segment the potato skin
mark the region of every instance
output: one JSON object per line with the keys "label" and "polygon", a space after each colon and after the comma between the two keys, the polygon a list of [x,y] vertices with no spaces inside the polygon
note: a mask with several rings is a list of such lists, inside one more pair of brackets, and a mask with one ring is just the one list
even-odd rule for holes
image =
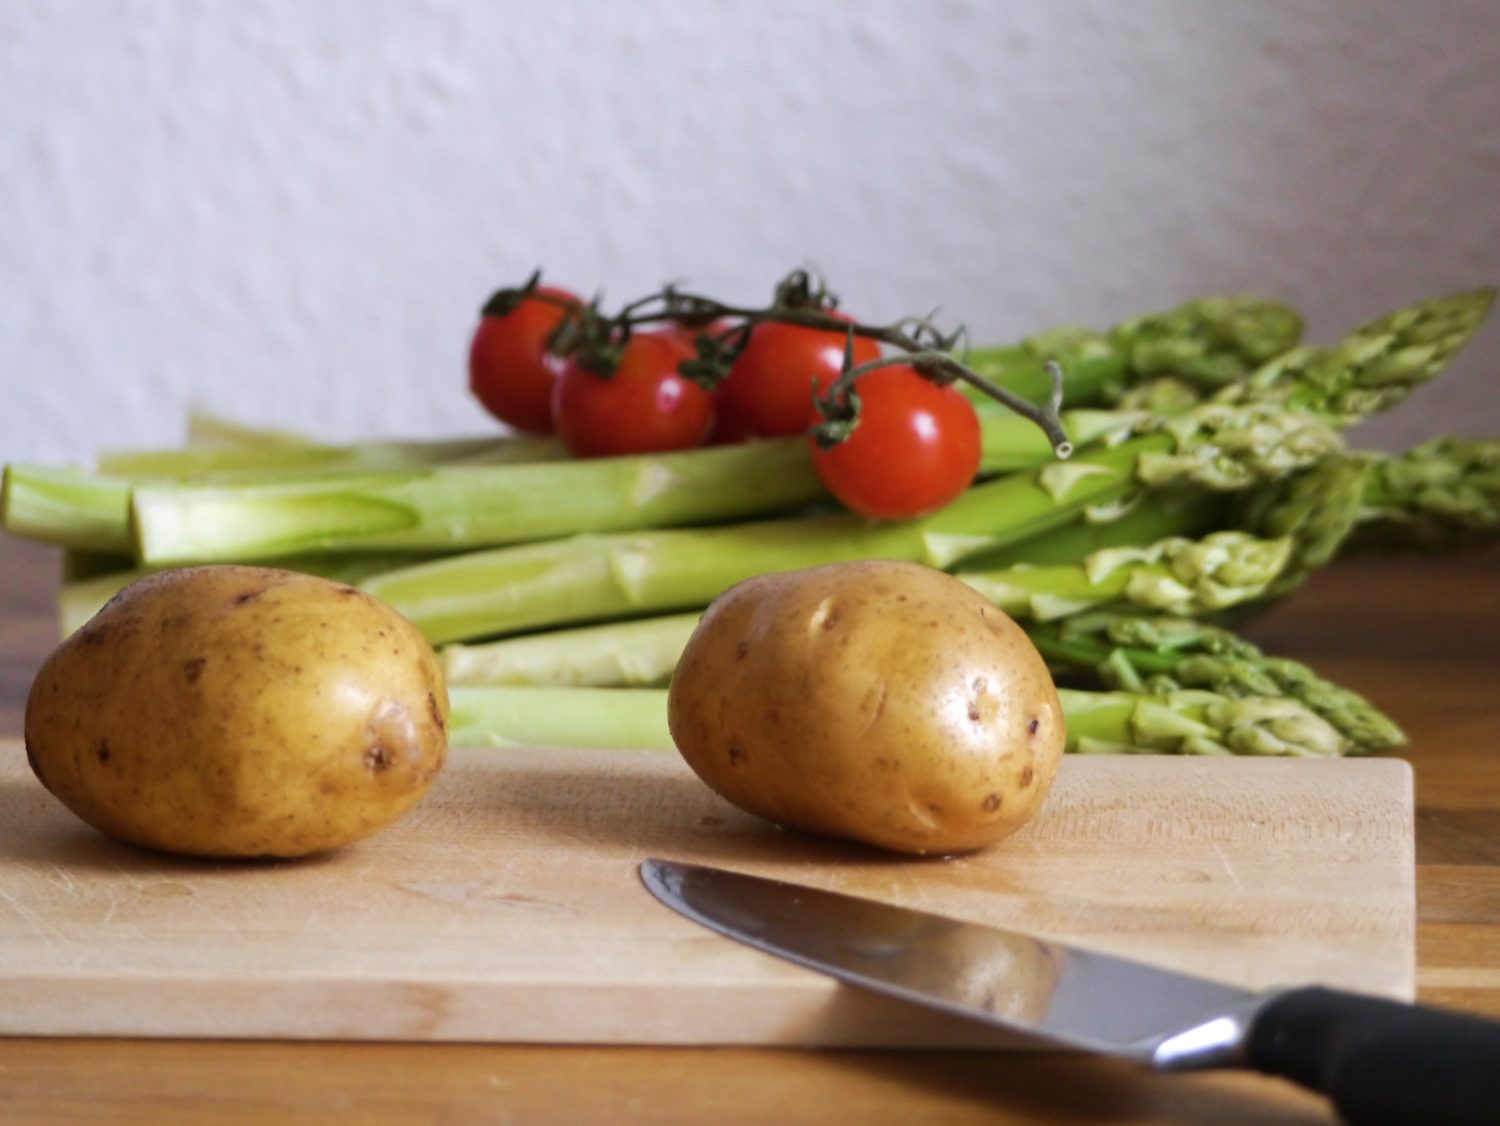
{"label": "potato skin", "polygon": [[702,780],[733,804],[781,825],[912,854],[968,852],[1003,839],[1032,817],[1045,799],[1064,751],[1065,733],[1061,702],[1047,668],[1024,631],[999,609],[954,577],[920,564],[862,560],[765,575],[735,585],[707,608],[678,665],[669,692],[669,728],[680,753]]}
{"label": "potato skin", "polygon": [[214,564],[173,570],[139,580],[125,589],[47,657],[32,684],[25,711],[25,741],[32,769],[44,786],[84,821],[110,836],[143,847],[206,857],[293,857],[322,852],[367,836],[396,820],[424,796],[445,763],[449,698],[436,655],[414,626],[386,605],[350,586],[273,568]]}

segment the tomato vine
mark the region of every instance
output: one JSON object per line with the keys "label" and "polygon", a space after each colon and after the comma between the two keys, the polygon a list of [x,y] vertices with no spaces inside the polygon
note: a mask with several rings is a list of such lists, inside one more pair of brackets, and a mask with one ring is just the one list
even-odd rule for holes
{"label": "tomato vine", "polygon": [[[847,316],[824,281],[800,268],[781,278],[768,305],[746,307],[668,284],[606,313],[599,298],[587,301],[543,284],[538,270],[522,286],[498,290],[483,307],[484,320],[523,326],[519,315],[540,306],[555,309],[543,345],[536,342],[537,314],[530,312],[525,346],[547,353],[536,369],[554,372],[553,424],[578,456],[683,448],[710,441],[807,433],[818,470],[837,497],[861,492],[839,489],[840,475],[873,479],[875,454],[832,453],[856,435],[878,396],[888,476],[910,471],[901,458],[903,442],[919,463],[950,435],[963,454],[946,456],[940,475],[951,480],[939,493],[951,500],[962,465],[972,463],[957,490],[967,486],[978,463],[978,422],[960,417],[973,407],[952,385],[964,383],[1039,427],[1060,459],[1073,450],[1060,419],[1063,373],[1055,362],[1046,365],[1052,388],[1046,403],[1036,404],[986,379],[962,362],[966,330],[943,331],[931,316],[906,317],[888,324],[872,324]],[[849,506],[872,515],[915,515],[916,500],[886,506],[845,499]],[[610,393],[602,387],[624,370],[639,388],[656,387],[660,392]],[[586,400],[595,404],[586,423],[566,416]],[[700,395],[711,394],[718,419],[703,423],[708,401]],[[571,436],[612,427],[608,438]],[[940,437],[918,442],[913,426]],[[669,425],[663,404],[669,404],[678,419]],[[950,395],[922,392],[919,381]],[[876,489],[892,496],[923,491]],[[830,362],[828,342],[843,346]],[[650,349],[635,343],[647,336],[654,338]],[[858,473],[835,467],[863,463]],[[730,410],[744,417],[721,417]]]}

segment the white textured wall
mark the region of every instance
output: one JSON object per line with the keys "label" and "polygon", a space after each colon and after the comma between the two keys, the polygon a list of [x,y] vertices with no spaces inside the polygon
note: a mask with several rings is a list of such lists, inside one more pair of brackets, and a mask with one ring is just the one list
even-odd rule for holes
{"label": "white textured wall", "polygon": [[[487,424],[464,390],[464,356],[478,303],[541,264],[551,279],[620,300],[672,278],[740,300],[758,300],[787,268],[815,262],[856,312],[882,319],[938,307],[986,343],[1066,320],[1100,325],[1206,291],[1258,290],[1297,303],[1322,341],[1395,304],[1500,278],[1500,6],[1492,2],[929,2],[886,0],[236,0],[2,0],[0,37],[0,460],[87,461],[99,447],[175,444],[191,403],[255,423],[296,426],[327,437],[474,432]],[[1491,324],[1448,377],[1360,435],[1386,447],[1441,429],[1500,435],[1500,327]]]}

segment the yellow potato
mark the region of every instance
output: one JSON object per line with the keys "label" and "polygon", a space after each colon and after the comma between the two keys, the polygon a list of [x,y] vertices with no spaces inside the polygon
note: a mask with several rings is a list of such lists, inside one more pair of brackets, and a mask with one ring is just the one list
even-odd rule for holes
{"label": "yellow potato", "polygon": [[966,852],[1003,839],[1032,817],[1042,805],[1064,751],[1065,731],[1061,703],[1045,664],[1022,629],[991,603],[953,577],[919,564],[862,560],[758,577],[731,588],[709,607],[683,653],[669,690],[669,731],[687,763],[713,789],[738,807],[782,825],[913,854]]}
{"label": "yellow potato", "polygon": [[210,857],[295,857],[320,852],[360,839],[397,820],[424,796],[446,760],[448,698],[437,657],[415,627],[385,604],[343,584],[272,568],[220,565],[177,569],[143,579],[126,588],[47,658],[30,689],[24,718],[28,758],[38,779],[75,814],[107,835],[144,847]]}

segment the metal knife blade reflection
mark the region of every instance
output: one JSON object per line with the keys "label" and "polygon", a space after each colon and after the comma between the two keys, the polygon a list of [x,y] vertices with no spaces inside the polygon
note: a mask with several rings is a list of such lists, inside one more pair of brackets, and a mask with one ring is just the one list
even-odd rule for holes
{"label": "metal knife blade reflection", "polygon": [[641,865],[642,880],[654,896],[683,915],[734,940],[853,985],[1067,1047],[1121,1056],[1161,1070],[1222,1066],[1246,1067],[1287,1078],[1328,1095],[1346,1120],[1356,1123],[1492,1123],[1500,1106],[1500,1022],[1315,987],[1258,993],[1084,948],[872,900],[698,865],[651,859]]}

